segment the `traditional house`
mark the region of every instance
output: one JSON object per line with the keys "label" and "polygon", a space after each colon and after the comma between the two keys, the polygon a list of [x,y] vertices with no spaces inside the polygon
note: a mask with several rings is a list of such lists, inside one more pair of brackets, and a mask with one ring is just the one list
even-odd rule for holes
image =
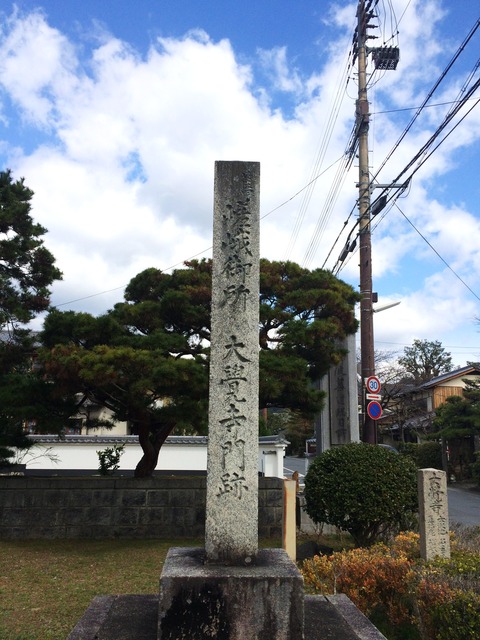
{"label": "traditional house", "polygon": [[438,407],[444,403],[449,396],[462,396],[466,380],[475,380],[480,379],[480,367],[475,365],[467,365],[467,366],[445,373],[430,380],[420,385],[407,384],[399,385],[390,396],[388,408],[383,419],[379,422],[379,426],[384,436],[390,437],[394,441],[408,441],[419,442],[423,434],[428,435],[431,431],[433,418]]}
{"label": "traditional house", "polygon": [[433,412],[451,396],[462,396],[465,385],[465,380],[476,380],[480,379],[480,370],[479,366],[470,365],[442,374],[425,383],[413,390],[414,398],[424,406],[425,410],[429,413]]}
{"label": "traditional house", "polygon": [[[433,420],[439,407],[446,402],[449,397],[457,396],[462,397],[467,380],[480,380],[480,366],[472,364],[440,375],[418,386],[409,385],[401,389],[394,397],[387,420],[380,422],[379,426],[385,441],[395,445],[398,441],[411,442],[419,442],[427,435],[432,433]],[[449,469],[450,473],[458,477],[466,476],[470,463],[474,461],[474,453],[479,444],[473,437],[462,437],[443,440],[444,467]]]}

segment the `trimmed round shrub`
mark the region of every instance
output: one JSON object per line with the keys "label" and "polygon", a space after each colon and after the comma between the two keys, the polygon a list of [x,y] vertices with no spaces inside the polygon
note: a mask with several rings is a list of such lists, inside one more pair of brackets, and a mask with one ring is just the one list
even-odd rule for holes
{"label": "trimmed round shrub", "polygon": [[324,452],[312,462],[305,479],[305,489],[306,511],[314,522],[333,525],[351,534],[357,546],[369,546],[383,538],[411,528],[417,509],[417,488],[415,464],[409,459],[382,447],[363,443],[354,443],[337,447]]}
{"label": "trimmed round shrub", "polygon": [[440,442],[428,441],[430,442],[416,443],[399,443],[399,450],[401,454],[412,458],[418,468],[435,468],[441,470],[443,469],[442,460],[442,451]]}

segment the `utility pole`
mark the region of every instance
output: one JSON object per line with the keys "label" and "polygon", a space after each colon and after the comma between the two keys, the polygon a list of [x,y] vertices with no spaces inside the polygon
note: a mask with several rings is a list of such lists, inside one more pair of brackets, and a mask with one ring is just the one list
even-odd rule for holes
{"label": "utility pole", "polygon": [[374,360],[373,307],[371,249],[369,156],[368,149],[369,115],[369,105],[367,93],[367,76],[366,72],[367,54],[366,44],[368,17],[364,0],[360,0],[358,5],[357,14],[358,24],[357,28],[358,40],[358,97],[356,105],[356,122],[358,141],[359,169],[358,198],[359,234],[360,278],[360,330],[361,360],[363,427],[363,441],[376,445],[377,439],[376,423],[367,415],[364,397],[364,381],[375,373]]}
{"label": "utility pole", "polygon": [[398,47],[367,48],[367,40],[371,38],[368,34],[368,29],[374,27],[369,21],[375,14],[374,10],[379,0],[359,0],[357,10],[356,50],[358,62],[358,98],[356,102],[356,134],[358,141],[359,173],[358,190],[359,243],[360,267],[360,330],[363,430],[362,438],[366,443],[377,444],[377,434],[376,421],[367,415],[365,397],[365,381],[375,374],[374,353],[373,305],[376,299],[373,293],[371,247],[371,209],[370,205],[371,187],[369,169],[368,135],[369,131],[369,105],[367,91],[367,55],[372,52],[376,69],[395,69],[399,58]]}

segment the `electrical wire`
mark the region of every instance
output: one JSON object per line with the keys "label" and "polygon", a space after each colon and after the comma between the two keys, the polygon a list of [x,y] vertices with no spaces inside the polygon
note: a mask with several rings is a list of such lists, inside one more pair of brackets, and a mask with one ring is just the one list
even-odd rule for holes
{"label": "electrical wire", "polygon": [[[384,110],[371,112],[371,116],[375,115],[404,112],[407,111],[417,110],[420,108],[417,106],[413,107],[409,107],[394,109]],[[429,104],[422,107],[425,109],[437,107],[446,106],[454,104],[458,102],[458,100],[451,100],[453,101],[448,101],[437,103]],[[470,98],[472,100],[476,98]]]}
{"label": "electrical wire", "polygon": [[[393,206],[397,208],[405,219],[420,236],[446,266],[474,297],[480,301],[480,297],[461,277],[449,264],[432,244],[407,216],[396,201],[400,194],[398,190],[392,197],[393,201],[389,209],[383,214],[382,219],[386,216]],[[456,129],[480,102],[480,97],[475,102],[455,125],[422,159],[412,172],[408,179],[409,183],[412,177],[440,146]],[[444,128],[445,121],[449,121],[468,100],[467,96],[464,101],[459,101],[452,113],[446,117],[444,122],[431,137],[429,142],[436,139],[438,135]],[[468,96],[480,86],[480,80],[477,80],[466,95]],[[371,230],[372,234],[379,223],[377,223]],[[421,155],[422,150],[416,154],[415,159]],[[342,265],[336,270],[337,274],[341,269]],[[406,170],[406,167],[399,175],[401,176]],[[413,161],[406,166],[411,166]],[[477,62],[476,68],[479,67]],[[427,143],[422,149],[429,144]]]}
{"label": "electrical wire", "polygon": [[[351,49],[348,54],[342,70],[333,102],[329,112],[329,115],[324,132],[312,171],[311,176],[318,175],[325,158],[338,117],[343,100],[346,94],[349,79],[349,75],[352,65],[353,53]],[[294,226],[286,252],[285,259],[289,259],[297,240],[313,195],[316,180],[309,180],[309,187],[305,192]]]}
{"label": "electrical wire", "polygon": [[480,18],[472,28],[447,65],[431,89],[411,120],[389,152],[377,171],[375,175],[378,176],[406,136],[441,83],[446,77],[453,65],[462,53],[480,25]]}
{"label": "electrical wire", "polygon": [[[353,160],[356,150],[355,126],[345,153],[322,172],[318,172],[326,150],[326,145],[330,139],[346,89],[343,94],[337,92],[331,114],[328,138],[324,137],[313,169],[318,171],[304,187],[288,199],[261,217],[263,219],[284,206],[302,193],[306,192],[292,237],[293,241],[292,248],[297,238],[307,208],[313,192],[312,188],[317,179],[336,164],[341,162],[312,238],[305,254],[304,263],[313,259],[317,245],[338,196],[339,191]],[[455,108],[447,115],[442,124],[391,184],[396,182],[418,161],[417,166],[412,172],[405,184],[409,184],[411,178],[473,109],[480,102],[478,98],[475,103],[461,119],[427,155],[427,151],[433,142],[468,100],[473,100],[472,95],[479,85],[478,80],[466,93],[462,98],[451,103],[443,103],[427,106],[443,106],[443,104],[454,104]],[[394,153],[428,102],[480,25],[480,18],[469,33],[425,99],[420,107],[416,108],[416,113],[387,156],[373,178],[373,182]],[[126,288],[127,284],[117,287],[55,305],[55,307],[64,306]],[[389,207],[382,216],[381,221],[394,205],[398,207],[401,213],[430,246],[428,242],[399,208],[396,200],[403,191],[397,190],[388,201]],[[356,207],[356,204],[352,209],[326,258],[322,268],[324,267]],[[479,298],[463,281],[432,246],[433,250],[452,272],[460,279],[476,298]],[[348,76],[354,56],[351,51],[348,56],[346,69],[342,77]],[[338,260],[332,272],[338,273],[345,265],[345,261],[339,264]],[[191,260],[210,251],[209,247],[186,260]],[[184,260],[166,268],[165,272],[183,264]],[[347,244],[358,223],[357,220],[348,237]],[[397,24],[398,25],[405,13],[406,8]],[[375,0],[375,7],[379,1]]]}
{"label": "electrical wire", "polygon": [[[474,108],[476,107],[480,100],[472,96],[480,86],[480,80],[477,80],[472,86],[468,86],[473,79],[480,66],[480,59],[478,59],[465,81],[460,90],[457,99],[449,103],[454,106],[446,113],[443,121],[434,133],[425,144],[417,153],[397,177],[392,181],[391,186],[399,182],[401,177],[417,162],[416,168],[410,174],[402,186],[397,187],[396,191],[393,191],[393,186],[385,188],[372,204],[372,209],[382,197],[386,197],[385,207],[390,204],[380,219],[372,228],[372,233],[391,209],[396,200],[410,183],[413,176],[434,152],[451,134]],[[451,121],[470,100],[475,100],[475,102],[445,136],[441,139],[439,143],[430,150],[434,142],[444,130]],[[371,177],[371,184],[376,181],[378,170],[376,175]],[[478,27],[480,21],[478,21],[476,26]]]}
{"label": "electrical wire", "polygon": [[[384,218],[387,213],[392,209],[393,203],[410,183],[411,178],[431,155],[441,142],[427,155],[428,150],[436,139],[468,100],[473,98],[477,85],[475,85],[467,91],[468,83],[478,68],[478,61],[476,66],[462,88],[459,99],[450,103],[456,105],[453,110],[449,111],[442,124],[399,175],[391,183],[392,185],[399,182],[400,178],[418,161],[418,165],[401,187],[394,192],[392,188],[384,189],[372,204],[371,208],[383,197],[387,197],[384,208],[388,206],[379,222]],[[480,20],[477,20],[456,52],[433,86],[409,123],[371,180],[372,184],[410,130],[437,89],[468,44],[480,25]],[[345,255],[351,236],[357,225],[355,225],[348,236],[345,248],[331,271],[337,274],[347,263]],[[323,264],[324,267],[334,248],[338,242],[346,227],[345,223],[337,236]],[[398,32],[398,21],[394,27],[392,22],[392,31]],[[357,205],[358,200],[347,219],[349,219]],[[400,19],[404,17],[406,8]],[[421,159],[423,154],[425,156],[423,162]],[[395,17],[393,12],[391,16]]]}
{"label": "electrical wire", "polygon": [[408,0],[408,2],[403,11],[402,14],[398,20],[397,25],[397,29],[402,21],[412,1],[413,0]]}
{"label": "electrical wire", "polygon": [[442,256],[438,251],[419,229],[415,225],[407,216],[399,206],[396,202],[395,205],[396,207],[405,219],[412,227],[417,233],[432,250],[437,256],[453,274],[468,290],[480,303],[480,297],[462,278],[450,265]]}
{"label": "electrical wire", "polygon": [[[327,172],[336,164],[342,160],[343,156],[341,156],[317,175],[308,183],[289,198],[269,211],[269,212],[259,217],[261,221],[293,200],[306,190],[310,185]],[[125,289],[128,284],[126,284],[105,290],[92,294],[54,305],[54,308],[71,304],[109,293],[122,289]],[[168,267],[161,271],[165,273],[208,252],[212,249],[212,245],[203,250]]]}
{"label": "electrical wire", "polygon": [[354,153],[350,152],[344,156],[342,164],[339,167],[326,198],[314,231],[306,250],[302,263],[303,267],[308,267],[315,256],[319,242],[323,234],[336,202],[340,194],[341,188],[346,178],[349,169],[353,161]]}
{"label": "electrical wire", "polygon": [[[419,161],[417,165],[410,175],[408,179],[408,184],[410,184],[411,179],[413,176],[423,165],[440,146],[456,129],[476,106],[480,103],[480,98],[478,98],[475,104],[471,106],[468,110],[462,117],[455,125],[438,143],[434,148]],[[397,191],[393,196],[393,201],[392,205],[396,204],[396,200],[400,195]],[[382,215],[381,221],[387,214],[391,207]],[[378,225],[378,223],[372,228],[372,233]],[[476,83],[479,87],[480,80]]]}
{"label": "electrical wire", "polygon": [[[302,266],[308,266],[313,259],[318,245],[326,224],[329,207],[333,208],[338,198],[338,192],[346,177],[346,171],[350,168],[351,162],[346,168],[345,172],[336,178],[327,197],[325,205],[312,238],[307,249]],[[371,2],[365,5],[365,15],[367,23],[367,28],[371,28],[376,25],[370,25],[369,20],[375,17],[379,21],[384,43],[388,41],[393,41],[398,35],[398,24],[395,16],[395,12],[390,0],[388,0],[390,11],[390,23],[392,35],[387,39],[386,35],[387,31],[387,12],[385,9],[385,2],[382,1],[384,9],[383,16],[384,14],[383,24],[377,11],[378,0],[375,0],[372,11]],[[350,140],[348,147],[350,153],[349,157],[352,161],[358,147],[358,136],[361,124],[361,120],[357,119]],[[378,72],[376,68],[367,81],[367,88],[374,86],[383,76],[385,71]],[[322,268],[324,267],[340,238],[345,228],[345,222],[343,227],[335,240],[324,261]],[[346,251],[352,231],[351,231],[342,254]],[[355,44],[358,34],[358,29],[356,29],[353,39]],[[356,204],[348,216],[347,221],[351,216],[356,206]]]}
{"label": "electrical wire", "polygon": [[261,216],[259,220],[262,220],[270,215],[290,202],[307,189],[322,176],[326,173],[334,166],[343,159],[343,155],[334,161],[327,167],[310,180],[310,182],[303,187],[292,196],[279,205],[275,207],[267,213]]}
{"label": "electrical wire", "polygon": [[[464,97],[454,102],[454,108],[449,111],[444,120],[431,137],[406,166],[392,183],[392,185],[398,182],[411,166],[418,162],[402,185],[396,188],[390,187],[383,189],[382,195],[376,199],[373,205],[384,195],[387,199],[384,206],[386,207],[382,216],[371,228],[372,234],[380,223],[386,216],[394,205],[398,207],[396,201],[407,187],[411,184],[411,179],[415,174],[431,156],[450,136],[480,102],[480,98],[476,98],[475,101],[456,123],[434,147],[430,149],[433,143],[464,105],[472,99],[472,95],[480,86],[480,79],[475,82],[467,91],[465,86],[480,66],[480,59],[474,67],[467,80],[460,91],[460,94],[464,93]],[[332,271],[336,275],[348,262],[344,264],[337,262]],[[371,184],[377,179],[373,176],[371,180]],[[347,244],[351,236],[353,229],[348,237]]]}
{"label": "electrical wire", "polygon": [[[479,79],[468,89],[463,86],[460,92],[464,94],[463,97],[455,102],[453,107],[446,115],[443,121],[429,139],[402,170],[391,183],[393,185],[400,182],[400,180],[415,163],[417,163],[416,167],[404,182],[409,182],[412,177],[432,154],[451,134],[465,118],[478,104],[480,99],[476,99],[475,102],[437,145],[430,150],[433,144],[448,125],[470,99],[480,86],[480,79]],[[387,202],[395,197],[390,188],[385,188],[372,204],[372,207],[383,196],[387,195]],[[480,59],[476,64],[468,79],[472,78],[475,71],[479,69]],[[378,171],[372,180],[375,181],[378,175]]]}

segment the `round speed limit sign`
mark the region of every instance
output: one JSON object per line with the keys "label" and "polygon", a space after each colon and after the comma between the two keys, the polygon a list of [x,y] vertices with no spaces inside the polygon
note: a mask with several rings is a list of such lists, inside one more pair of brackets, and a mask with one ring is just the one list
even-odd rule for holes
{"label": "round speed limit sign", "polygon": [[377,394],[380,392],[381,388],[381,384],[377,376],[371,376],[370,377],[366,379],[366,388],[368,392],[373,394]]}

